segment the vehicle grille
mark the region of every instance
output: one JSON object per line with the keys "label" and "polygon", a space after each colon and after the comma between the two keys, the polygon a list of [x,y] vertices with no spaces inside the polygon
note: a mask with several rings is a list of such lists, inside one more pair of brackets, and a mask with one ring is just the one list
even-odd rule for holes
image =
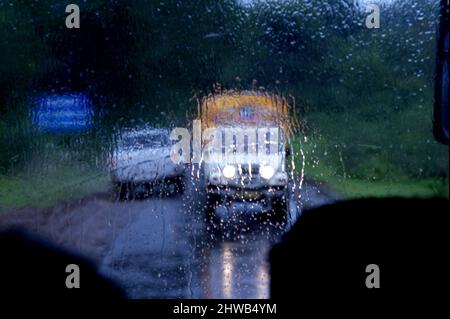
{"label": "vehicle grille", "polygon": [[250,176],[250,175],[254,176],[259,175],[259,165],[251,165],[251,173],[248,165],[243,165],[241,166],[242,172],[242,176]]}

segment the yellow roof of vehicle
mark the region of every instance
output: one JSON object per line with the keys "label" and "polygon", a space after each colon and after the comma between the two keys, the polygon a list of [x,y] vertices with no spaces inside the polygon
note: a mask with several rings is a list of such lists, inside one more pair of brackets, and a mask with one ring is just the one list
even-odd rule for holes
{"label": "yellow roof of vehicle", "polygon": [[203,98],[199,107],[200,118],[202,121],[203,128],[209,127],[224,126],[279,126],[284,128],[286,133],[290,133],[292,129],[292,116],[289,115],[290,107],[285,99],[276,95],[263,92],[245,91],[228,91],[218,94],[210,95]]}

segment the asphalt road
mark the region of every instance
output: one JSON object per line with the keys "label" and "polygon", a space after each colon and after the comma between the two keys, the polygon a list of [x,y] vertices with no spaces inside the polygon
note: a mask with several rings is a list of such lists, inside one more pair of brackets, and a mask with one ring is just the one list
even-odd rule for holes
{"label": "asphalt road", "polygon": [[203,210],[205,198],[201,190],[196,183],[188,182],[184,193],[167,197],[155,196],[140,200],[125,202],[112,201],[111,195],[93,196],[80,200],[63,202],[53,207],[27,207],[0,214],[0,228],[15,226],[19,226],[50,240],[60,246],[84,255],[93,260],[98,266],[101,272],[117,281],[131,298],[269,298],[269,266],[267,260],[269,249],[295,221],[303,209],[324,204],[334,200],[335,196],[322,185],[306,180],[299,191],[299,181],[291,194],[289,224],[284,226],[275,225],[265,220],[241,225],[230,231],[218,232],[213,230],[207,221]]}
{"label": "asphalt road", "polygon": [[[267,221],[243,225],[238,231],[215,232],[209,225],[202,210],[204,197],[196,184],[189,183],[184,193],[169,197],[156,197],[138,201],[117,203],[114,207],[135,217],[115,237],[101,263],[101,271],[121,284],[130,298],[269,298],[269,267],[267,258],[270,248],[290,226],[275,225]],[[323,204],[332,200],[332,196],[322,192],[310,182],[305,181],[301,190],[297,189],[291,192],[290,207],[290,223],[294,222],[304,208]]]}

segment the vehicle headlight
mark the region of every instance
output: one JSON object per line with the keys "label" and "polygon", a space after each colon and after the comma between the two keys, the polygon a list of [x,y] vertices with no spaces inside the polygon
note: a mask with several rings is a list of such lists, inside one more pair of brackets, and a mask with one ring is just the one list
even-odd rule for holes
{"label": "vehicle headlight", "polygon": [[275,173],[275,171],[273,167],[269,165],[265,166],[261,166],[259,170],[260,175],[265,179],[271,179]]}
{"label": "vehicle headlight", "polygon": [[234,166],[230,165],[226,165],[223,169],[222,173],[226,178],[230,179],[234,177],[236,173],[236,168]]}

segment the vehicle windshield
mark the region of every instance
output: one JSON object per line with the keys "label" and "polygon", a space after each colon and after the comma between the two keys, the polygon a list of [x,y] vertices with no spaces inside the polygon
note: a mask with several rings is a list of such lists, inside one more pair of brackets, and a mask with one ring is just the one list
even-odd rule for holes
{"label": "vehicle windshield", "polygon": [[170,146],[168,136],[165,134],[154,134],[150,133],[148,134],[130,135],[123,137],[122,142],[121,140],[121,145],[126,148],[157,148]]}
{"label": "vehicle windshield", "polygon": [[[120,284],[129,298],[270,298],[269,252],[309,209],[351,199],[400,197],[413,198],[449,198],[449,148],[433,138],[433,107],[440,0],[82,0],[0,0],[0,229],[18,226],[61,247],[88,257],[105,277]],[[259,134],[252,143],[246,135],[221,139],[212,165],[206,165],[208,128],[239,130],[265,128],[282,129],[277,145],[273,135]],[[253,146],[258,150],[252,158],[247,155]],[[220,157],[227,152],[235,161]]]}

